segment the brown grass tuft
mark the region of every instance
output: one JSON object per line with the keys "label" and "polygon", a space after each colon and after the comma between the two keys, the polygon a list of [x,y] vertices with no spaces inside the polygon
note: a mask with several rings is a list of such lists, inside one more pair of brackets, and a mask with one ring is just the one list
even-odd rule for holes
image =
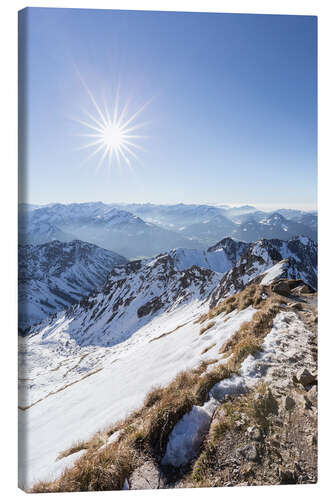
{"label": "brown grass tuft", "polygon": [[236,309],[240,311],[250,306],[251,305],[256,308],[260,308],[264,300],[262,297],[264,292],[267,296],[270,293],[269,288],[262,285],[255,284],[251,284],[240,292],[227,298],[222,302],[221,302],[214,307],[207,313],[198,318],[195,323],[202,323],[208,319],[212,319],[218,316],[222,313],[226,315],[230,313]]}
{"label": "brown grass tuft", "polygon": [[201,335],[207,331],[209,329],[213,327],[216,323],[215,321],[212,321],[205,326],[200,329],[200,333],[199,334]]}
{"label": "brown grass tuft", "polygon": [[212,344],[204,348],[201,353],[202,355],[206,353],[207,352],[217,344],[215,343]]}
{"label": "brown grass tuft", "polygon": [[227,341],[223,344],[220,350],[220,354],[230,354],[232,351],[235,355],[234,360],[241,360],[249,354],[253,354],[259,349],[263,339],[272,327],[273,321],[274,318],[281,307],[281,301],[275,297],[268,297],[265,301],[261,308],[254,315],[251,321],[242,324],[239,330]]}

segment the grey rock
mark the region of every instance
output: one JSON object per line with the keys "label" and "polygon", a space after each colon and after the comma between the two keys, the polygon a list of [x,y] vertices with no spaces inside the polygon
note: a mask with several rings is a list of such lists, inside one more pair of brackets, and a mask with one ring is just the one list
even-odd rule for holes
{"label": "grey rock", "polygon": [[247,429],[248,434],[250,439],[254,441],[260,441],[262,437],[262,434],[260,429],[256,426],[252,426]]}
{"label": "grey rock", "polygon": [[296,377],[297,382],[298,382],[304,386],[310,385],[315,383],[316,381],[316,377],[314,374],[310,373],[308,369],[306,368],[302,368],[297,372]]}
{"label": "grey rock", "polygon": [[158,468],[153,462],[147,461],[133,472],[129,479],[130,489],[138,490],[147,489],[158,489],[163,487],[164,481]]}
{"label": "grey rock", "polygon": [[293,410],[296,404],[294,399],[291,397],[287,395],[284,400],[284,406],[287,411],[289,411]]}
{"label": "grey rock", "polygon": [[313,385],[309,391],[308,391],[306,395],[307,399],[311,402],[312,405],[316,405],[317,403],[318,392],[317,385]]}
{"label": "grey rock", "polygon": [[258,458],[258,452],[257,447],[255,444],[251,443],[242,448],[238,449],[237,452],[242,456],[248,460],[252,461],[256,461]]}
{"label": "grey rock", "polygon": [[302,310],[303,308],[302,303],[298,302],[294,302],[296,303],[292,303],[289,307],[291,308],[289,309],[296,310]]}

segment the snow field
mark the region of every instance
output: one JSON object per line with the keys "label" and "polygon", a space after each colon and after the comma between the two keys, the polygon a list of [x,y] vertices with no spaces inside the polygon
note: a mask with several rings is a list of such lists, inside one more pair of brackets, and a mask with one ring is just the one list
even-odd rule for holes
{"label": "snow field", "polygon": [[[170,313],[159,316],[146,325],[125,342],[108,350],[103,348],[104,359],[101,355],[102,370],[42,400],[27,410],[19,412],[19,427],[25,429],[25,446],[24,453],[20,453],[20,476],[27,488],[39,480],[46,480],[54,476],[59,465],[56,461],[57,456],[76,441],[89,439],[92,435],[127,415],[133,410],[141,406],[146,395],[153,387],[167,385],[180,371],[194,368],[203,360],[217,357],[219,347],[246,321],[250,321],[255,311],[252,306],[240,312],[234,311],[227,316],[222,315],[216,319],[216,324],[203,335],[199,335],[201,325],[192,321],[206,311],[207,305],[197,302],[182,307]],[[152,340],[163,333],[171,331],[183,324],[184,326],[157,340]],[[202,356],[203,349],[213,343],[217,344]],[[36,385],[43,380],[36,380]],[[97,348],[94,355],[99,354]]]}

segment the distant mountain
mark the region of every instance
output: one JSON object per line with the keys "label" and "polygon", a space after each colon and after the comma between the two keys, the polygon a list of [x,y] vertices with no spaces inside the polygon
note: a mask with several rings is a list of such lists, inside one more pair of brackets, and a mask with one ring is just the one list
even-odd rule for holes
{"label": "distant mountain", "polygon": [[[95,244],[103,248],[118,252],[128,258],[140,256],[150,256],[175,247],[191,247],[191,241],[177,233],[144,221],[139,217],[127,211],[123,210],[100,203],[65,204],[55,204],[35,210],[21,217],[19,221],[21,238],[23,242],[37,244],[56,239],[63,241],[78,239]],[[204,246],[196,243],[196,247]]]}
{"label": "distant mountain", "polygon": [[54,241],[39,245],[19,245],[19,328],[21,332],[32,325],[38,323],[51,314],[66,308],[79,301],[94,290],[103,285],[109,273],[115,265],[123,264],[127,262],[125,258],[113,252],[103,249],[91,244],[76,240],[69,243]]}
{"label": "distant mountain", "polygon": [[257,211],[257,208],[253,206],[249,205],[243,205],[245,206],[235,207],[231,207],[227,210],[226,215],[229,216],[242,215],[252,213]]}
{"label": "distant mountain", "polygon": [[147,222],[149,222],[171,229],[178,230],[182,230],[192,224],[210,220],[215,217],[225,212],[225,208],[208,205],[185,204],[181,203],[174,205],[156,205],[148,203],[146,204],[134,204],[112,205],[119,209],[124,209],[140,217]]}
{"label": "distant mountain", "polygon": [[306,213],[308,213],[301,210],[293,209],[286,209],[282,208],[274,211],[277,212],[284,216],[284,217],[288,219],[293,220],[302,215]]}
{"label": "distant mountain", "polygon": [[264,239],[253,243],[248,247],[234,267],[224,275],[219,285],[212,295],[211,301],[212,305],[215,305],[224,298],[239,291],[252,282],[260,282],[264,284],[269,284],[270,282],[279,278],[301,279],[315,289],[317,288],[317,244],[308,238],[304,237],[296,237],[286,242],[281,240],[273,239],[268,240]]}
{"label": "distant mountain", "polygon": [[76,239],[75,235],[62,230],[58,227],[46,221],[42,221],[38,220],[38,217],[31,217],[26,214],[19,219],[19,243],[22,245],[36,245],[58,240],[64,242],[68,242]]}
{"label": "distant mountain", "polygon": [[243,214],[237,217],[238,223],[221,214],[215,216],[208,220],[188,226],[182,230],[182,234],[189,238],[195,239],[206,245],[212,245],[214,241],[219,238],[231,237],[246,242],[251,242],[256,241],[262,238],[274,238],[286,241],[295,236],[302,235],[310,238],[315,241],[317,240],[316,221],[316,216],[309,214],[302,216],[302,219],[309,224],[287,219],[277,212],[270,214],[263,212],[255,212],[248,214]]}
{"label": "distant mountain", "polygon": [[19,214],[27,211],[32,211],[38,208],[41,208],[42,205],[34,204],[24,203],[20,203],[18,207]]}
{"label": "distant mountain", "polygon": [[182,234],[188,238],[195,239],[199,241],[207,246],[213,245],[216,240],[230,236],[234,234],[237,230],[237,225],[232,221],[223,215],[219,214],[209,219],[204,220],[188,226],[182,230]]}
{"label": "distant mountain", "polygon": [[287,219],[277,212],[273,212],[275,213],[262,215],[262,213],[251,215],[242,224],[238,225],[236,230],[232,234],[233,237],[249,242],[256,241],[262,238],[273,238],[287,240],[295,236],[302,235],[307,237],[315,241],[317,240],[317,234],[316,229],[301,223]]}
{"label": "distant mountain", "polygon": [[178,247],[202,250],[213,245],[223,238],[230,237],[246,242],[252,242],[262,238],[278,238],[286,241],[295,236],[303,235],[317,241],[317,214],[313,212],[303,212],[295,210],[283,209],[270,213],[259,211],[250,206],[224,208],[210,205],[188,205],[184,204],[170,205],[138,204],[106,204],[99,202],[94,203],[52,204],[31,210],[26,207],[19,210],[19,226],[20,242],[24,244],[38,244],[54,240],[67,241],[79,239],[119,253],[128,258],[149,257]]}
{"label": "distant mountain", "polygon": [[317,213],[313,212],[309,213],[304,213],[304,212],[299,214],[291,216],[291,220],[309,227],[310,228],[316,231],[317,231],[318,221],[318,217]]}
{"label": "distant mountain", "polygon": [[262,219],[269,216],[273,214],[273,212],[255,211],[254,212],[237,214],[232,215],[228,214],[227,214],[230,219],[237,224],[241,224],[246,222],[249,220],[254,220],[258,222]]}
{"label": "distant mountain", "polygon": [[118,208],[122,207],[146,221],[179,232],[191,241],[194,246],[197,242],[207,246],[211,245],[217,240],[228,236],[248,242],[256,241],[261,238],[277,238],[287,240],[294,236],[302,234],[316,241],[317,237],[317,217],[316,213],[290,209],[283,209],[272,212],[258,211],[255,206],[247,205],[236,207],[186,204],[170,205],[136,204],[117,205]]}

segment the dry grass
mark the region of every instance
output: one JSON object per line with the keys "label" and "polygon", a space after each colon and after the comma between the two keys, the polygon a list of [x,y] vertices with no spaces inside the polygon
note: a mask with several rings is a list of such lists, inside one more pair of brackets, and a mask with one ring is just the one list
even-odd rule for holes
{"label": "dry grass", "polygon": [[91,451],[80,457],[73,467],[64,471],[60,478],[52,482],[41,482],[34,486],[32,492],[36,493],[55,492],[96,491],[118,490],[122,489],[125,479],[130,473],[133,468],[138,462],[138,458],[134,449],[120,443],[115,443],[114,446],[105,448],[101,451]]}
{"label": "dry grass", "polygon": [[61,459],[79,451],[86,449],[87,450],[95,450],[99,448],[105,444],[110,434],[103,432],[99,432],[93,436],[94,437],[87,441],[79,441],[75,443],[69,448],[60,453],[56,460],[61,460]]}
{"label": "dry grass", "polygon": [[[99,433],[87,442],[76,443],[69,449],[62,453],[62,457],[83,449],[87,449],[87,453],[80,457],[73,467],[65,471],[59,478],[52,482],[40,482],[32,488],[31,492],[49,492],[107,490],[122,489],[125,478],[148,457],[155,460],[160,461],[165,452],[168,437],[174,426],[184,415],[189,412],[194,404],[202,404],[207,399],[209,391],[215,383],[225,377],[230,376],[229,370],[224,367],[218,367],[209,372],[205,373],[208,365],[216,360],[203,362],[195,369],[182,372],[165,388],[156,387],[147,395],[141,409],[132,413],[127,419],[114,425],[103,433]],[[123,431],[118,441],[111,444],[99,451],[97,444],[101,435],[109,435],[120,427]]]}
{"label": "dry grass", "polygon": [[233,353],[233,363],[237,365],[241,361],[249,354],[253,354],[260,349],[263,339],[272,328],[273,320],[276,315],[279,311],[284,300],[276,296],[271,296],[261,303],[262,304],[261,308],[254,314],[252,320],[243,324],[235,334],[227,341],[223,344],[219,352],[221,354],[227,356]]}
{"label": "dry grass", "polygon": [[77,383],[95,374],[102,370],[104,368],[99,368],[85,375],[79,379],[67,384],[66,385],[61,387],[55,391],[53,391],[47,394],[43,397],[38,400],[34,401],[34,402],[27,406],[18,406],[19,409],[24,411],[30,408],[36,404],[44,400],[50,396],[51,396],[60,392]]}
{"label": "dry grass", "polygon": [[209,392],[216,383],[222,380],[231,376],[233,372],[227,365],[220,365],[215,368],[209,371],[200,377],[197,382],[196,386],[194,389],[196,396],[197,404],[203,404],[208,398]]}
{"label": "dry grass", "polygon": [[203,315],[195,321],[198,323],[202,323],[208,319],[212,319],[218,316],[223,313],[226,315],[230,313],[236,309],[240,311],[250,306],[251,305],[256,308],[260,307],[264,299],[262,297],[263,293],[269,294],[269,288],[262,285],[254,284],[250,285],[240,292],[234,295],[229,297],[214,307],[207,313]]}
{"label": "dry grass", "polygon": [[159,336],[154,338],[149,341],[150,343],[154,341],[158,340],[175,332],[179,329],[186,325],[188,323],[184,323],[177,326],[177,327],[170,331],[164,333]]}
{"label": "dry grass", "polygon": [[269,425],[269,416],[277,414],[277,405],[276,401],[273,397],[271,391],[265,383],[259,383],[250,393],[237,398],[233,401],[226,403],[223,408],[224,412],[224,417],[228,422],[230,427],[234,426],[239,419],[239,415],[242,414],[246,416],[249,422],[257,425],[266,432]]}
{"label": "dry grass", "polygon": [[206,347],[202,350],[201,355],[205,354],[207,352],[217,344],[215,343],[212,344]]}
{"label": "dry grass", "polygon": [[[238,437],[241,428],[243,436],[249,425],[257,425],[263,432],[267,432],[269,422],[271,415],[276,415],[276,403],[269,390],[264,384],[258,384],[252,391],[244,395],[234,397],[233,399],[224,403],[220,411],[216,414],[203,448],[202,452],[195,462],[192,471],[189,476],[187,482],[187,487],[200,486],[210,486],[214,485],[214,468],[216,467],[219,448],[225,446],[231,448],[236,448],[241,444]],[[231,437],[231,444],[224,445],[228,436]],[[234,451],[230,450],[231,456],[234,456]]]}
{"label": "dry grass", "polygon": [[69,448],[60,453],[58,457],[57,456],[57,460],[61,460],[61,459],[79,451],[83,450],[88,448],[87,442],[82,440],[76,442]]}
{"label": "dry grass", "polygon": [[211,428],[210,431],[211,439],[214,444],[222,439],[226,432],[230,429],[230,425],[227,419],[226,419],[214,423]]}
{"label": "dry grass", "polygon": [[214,326],[215,326],[216,322],[214,321],[209,322],[206,326],[205,326],[200,329],[200,333],[199,334],[201,335],[205,333],[206,331]]}

